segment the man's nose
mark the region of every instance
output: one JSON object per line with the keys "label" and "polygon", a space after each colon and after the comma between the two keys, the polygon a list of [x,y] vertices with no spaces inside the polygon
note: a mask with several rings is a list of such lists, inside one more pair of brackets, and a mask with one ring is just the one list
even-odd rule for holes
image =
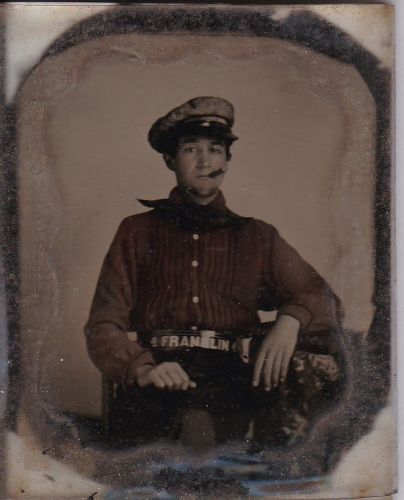
{"label": "man's nose", "polygon": [[202,149],[199,153],[198,160],[198,166],[201,168],[205,168],[210,166],[210,155],[209,151],[203,150]]}

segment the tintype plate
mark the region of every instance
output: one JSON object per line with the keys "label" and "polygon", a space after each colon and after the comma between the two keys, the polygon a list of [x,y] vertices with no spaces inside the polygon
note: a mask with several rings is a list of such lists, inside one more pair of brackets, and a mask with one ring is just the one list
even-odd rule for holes
{"label": "tintype plate", "polygon": [[[395,345],[392,256],[392,126],[393,7],[386,5],[85,5],[2,5],[2,67],[3,71],[1,221],[1,421],[2,498],[206,498],[255,496],[269,498],[347,498],[388,497],[395,491]],[[181,378],[185,390],[167,390],[174,376],[156,369],[169,359],[157,357],[167,348],[182,355],[168,362],[192,374],[199,355],[198,390]],[[151,124],[173,109],[201,95],[161,121],[154,130],[158,138],[148,143]],[[180,198],[166,197],[178,181]],[[252,331],[259,316],[262,332]],[[240,347],[247,358],[234,360]],[[232,213],[224,208],[219,186]],[[153,339],[144,363],[147,339]],[[163,433],[171,414],[170,433]],[[89,312],[97,286],[96,305]],[[285,381],[278,380],[285,364]]]}

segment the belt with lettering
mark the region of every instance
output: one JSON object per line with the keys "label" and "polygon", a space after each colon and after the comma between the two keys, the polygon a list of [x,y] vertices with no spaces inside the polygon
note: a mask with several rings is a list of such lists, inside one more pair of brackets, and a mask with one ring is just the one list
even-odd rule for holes
{"label": "belt with lettering", "polygon": [[[252,336],[251,334],[245,334],[241,335],[233,332],[220,332],[212,330],[154,330],[142,339],[153,349],[176,350],[181,349],[188,350],[196,348],[239,353],[244,362],[248,362],[249,356],[249,346]],[[133,341],[137,339],[135,332],[129,332],[128,335]]]}

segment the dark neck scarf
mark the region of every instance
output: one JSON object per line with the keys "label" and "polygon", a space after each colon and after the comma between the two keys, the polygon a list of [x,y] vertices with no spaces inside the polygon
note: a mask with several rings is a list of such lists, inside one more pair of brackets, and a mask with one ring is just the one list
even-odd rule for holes
{"label": "dark neck scarf", "polygon": [[216,229],[232,225],[238,225],[243,224],[249,220],[249,218],[240,216],[230,211],[226,206],[223,195],[220,191],[218,195],[211,203],[204,205],[200,205],[188,200],[177,186],[172,191],[168,199],[148,200],[139,200],[140,203],[149,208],[153,208],[156,215],[185,230],[196,231],[202,231],[212,229]]}

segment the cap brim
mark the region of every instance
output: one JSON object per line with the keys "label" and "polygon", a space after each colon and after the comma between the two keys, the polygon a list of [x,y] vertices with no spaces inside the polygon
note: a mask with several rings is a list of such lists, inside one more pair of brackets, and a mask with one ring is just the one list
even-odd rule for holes
{"label": "cap brim", "polygon": [[204,121],[193,121],[191,122],[184,122],[177,125],[170,134],[172,138],[178,138],[182,136],[192,135],[206,137],[222,139],[232,142],[239,138],[233,134],[231,128],[227,124],[211,121],[210,122]]}

